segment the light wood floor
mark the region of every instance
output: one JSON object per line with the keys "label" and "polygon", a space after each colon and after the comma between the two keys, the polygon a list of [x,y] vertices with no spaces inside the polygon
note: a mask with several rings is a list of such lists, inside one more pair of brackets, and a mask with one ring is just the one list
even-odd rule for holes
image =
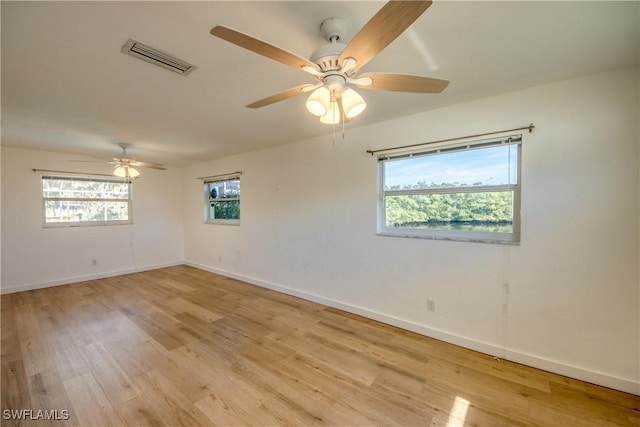
{"label": "light wood floor", "polygon": [[[69,411],[69,420],[52,424],[86,426],[129,425],[214,425],[439,426],[640,426],[640,398],[487,356],[334,309],[185,266],[159,270],[2,296],[2,417],[8,416],[6,410],[31,409],[30,419],[38,417],[38,410]],[[47,421],[2,420],[2,425],[48,425]]]}

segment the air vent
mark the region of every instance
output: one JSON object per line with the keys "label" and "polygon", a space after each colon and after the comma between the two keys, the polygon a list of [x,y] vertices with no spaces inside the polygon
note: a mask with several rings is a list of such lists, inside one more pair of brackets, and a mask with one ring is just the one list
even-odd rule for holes
{"label": "air vent", "polygon": [[186,75],[193,71],[197,67],[164,52],[137,41],[133,39],[129,39],[124,45],[121,50],[121,52],[133,56],[185,76]]}

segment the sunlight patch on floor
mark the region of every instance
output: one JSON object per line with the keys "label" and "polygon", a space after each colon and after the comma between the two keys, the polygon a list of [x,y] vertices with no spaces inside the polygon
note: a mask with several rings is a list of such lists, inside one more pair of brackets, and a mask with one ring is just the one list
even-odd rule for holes
{"label": "sunlight patch on floor", "polygon": [[469,401],[458,396],[457,396],[450,411],[446,426],[447,427],[463,427],[465,422],[467,413],[470,403]]}

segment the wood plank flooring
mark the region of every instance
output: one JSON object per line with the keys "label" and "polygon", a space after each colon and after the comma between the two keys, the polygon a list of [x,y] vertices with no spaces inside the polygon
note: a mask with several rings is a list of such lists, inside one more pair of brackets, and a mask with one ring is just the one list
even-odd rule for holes
{"label": "wood plank flooring", "polygon": [[[73,426],[244,426],[472,426],[640,426],[640,398],[487,356],[341,311],[185,266],[176,267],[2,296],[2,396],[2,426],[56,425]],[[65,418],[69,419],[48,421],[35,418]]]}

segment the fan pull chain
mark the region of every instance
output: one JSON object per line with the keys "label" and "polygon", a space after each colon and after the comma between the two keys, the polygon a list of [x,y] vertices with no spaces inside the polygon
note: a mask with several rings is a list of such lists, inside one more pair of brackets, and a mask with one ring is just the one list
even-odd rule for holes
{"label": "fan pull chain", "polygon": [[[331,110],[334,112],[334,116],[332,122],[332,131],[333,145],[335,148],[336,140],[336,136],[335,138],[336,132],[336,127],[335,112],[335,108]],[[337,106],[337,101],[333,101],[336,102],[336,108]]]}
{"label": "fan pull chain", "polygon": [[336,126],[335,121],[332,125],[332,132],[333,146],[335,147],[336,140],[335,136],[336,130]]}

